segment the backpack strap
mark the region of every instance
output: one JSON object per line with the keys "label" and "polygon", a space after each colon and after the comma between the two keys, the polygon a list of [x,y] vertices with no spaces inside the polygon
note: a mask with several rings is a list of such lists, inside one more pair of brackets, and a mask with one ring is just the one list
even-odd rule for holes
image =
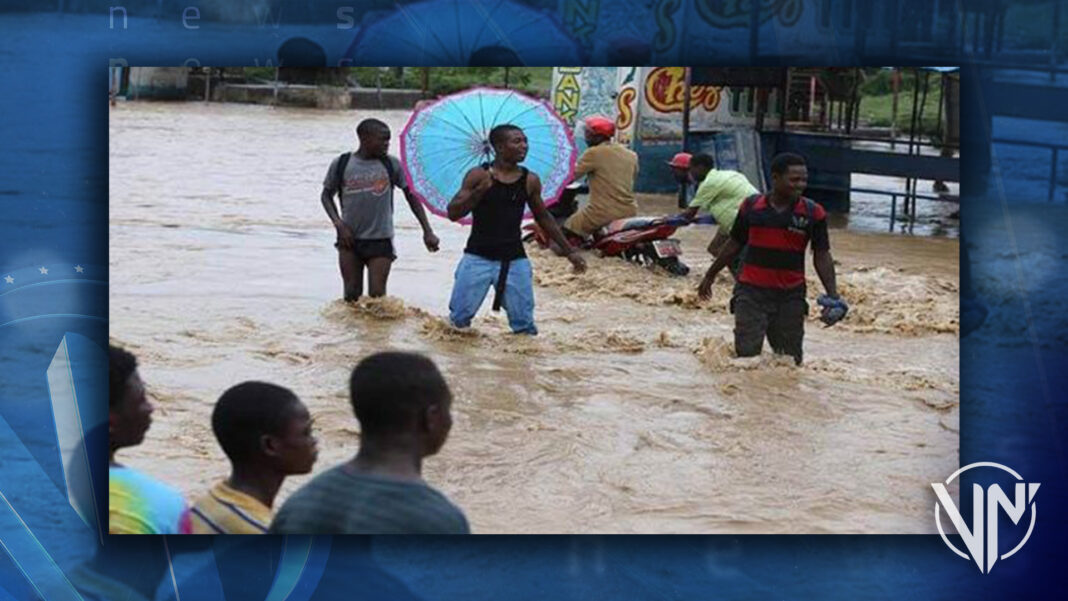
{"label": "backpack strap", "polygon": [[344,174],[345,169],[349,161],[351,154],[350,152],[344,152],[338,158],[337,169],[335,173],[335,182],[339,203],[343,205],[343,196]]}
{"label": "backpack strap", "polygon": [[391,190],[394,186],[395,177],[395,173],[394,168],[392,162],[392,158],[388,155],[380,158],[380,160],[387,172],[389,182],[389,186]]}

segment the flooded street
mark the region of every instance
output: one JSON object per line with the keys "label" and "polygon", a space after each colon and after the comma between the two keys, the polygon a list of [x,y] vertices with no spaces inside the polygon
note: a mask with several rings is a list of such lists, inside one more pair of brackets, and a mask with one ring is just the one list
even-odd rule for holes
{"label": "flooded street", "polygon": [[[296,110],[247,105],[127,103],[110,110],[110,337],[136,354],[157,413],[144,445],[121,452],[119,458],[198,496],[229,469],[210,429],[211,406],[225,388],[256,378],[291,387],[315,416],[321,450],[316,472],[350,458],[358,447],[358,426],[346,397],[349,371],[370,352],[392,349],[424,352],[438,363],[453,389],[455,426],[441,454],[424,462],[424,477],[464,509],[476,533],[933,533],[931,484],[957,469],[959,418],[959,241],[832,229],[831,240],[841,295],[852,305],[848,320],[828,330],[816,320],[815,299],[822,289],[808,260],[810,317],[803,368],[768,353],[753,359],[733,359],[729,276],[721,274],[711,302],[698,303],[696,287],[711,258],[704,252],[715,226],[695,226],[678,232],[691,273],[684,279],[588,254],[589,272],[574,276],[567,261],[528,247],[535,271],[539,337],[515,337],[487,302],[469,333],[448,328],[446,316],[452,276],[466,240],[467,228],[430,216],[442,250],[432,255],[423,248],[419,227],[399,192],[396,196],[396,260],[385,300],[343,304],[332,229],[318,199],[331,158],[355,145],[354,126],[362,117],[379,117],[393,128],[393,155],[408,112]],[[642,196],[642,209],[649,214],[671,213],[673,198]],[[275,507],[308,479],[288,478]]]}

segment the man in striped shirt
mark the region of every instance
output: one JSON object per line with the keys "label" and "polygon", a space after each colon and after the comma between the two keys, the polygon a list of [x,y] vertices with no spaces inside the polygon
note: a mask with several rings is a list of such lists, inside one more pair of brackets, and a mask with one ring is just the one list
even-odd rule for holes
{"label": "man in striped shirt", "polygon": [[286,476],[310,472],[317,457],[317,442],[312,433],[312,421],[306,408],[293,392],[284,387],[262,382],[245,382],[229,389],[219,399],[213,411],[212,428],[223,450],[231,461],[232,470],[229,478],[219,482],[193,505],[191,512],[192,529],[194,534],[265,534],[272,519],[271,506]]}
{"label": "man in striped shirt", "polygon": [[774,352],[792,356],[796,364],[801,365],[804,321],[809,309],[806,299],[804,255],[810,241],[813,249],[813,264],[831,302],[842,307],[839,318],[824,320],[830,325],[845,315],[845,304],[837,297],[835,269],[830,249],[825,209],[802,194],[807,185],[807,169],[803,157],[785,152],[775,157],[771,164],[773,190],[770,194],[751,196],[742,203],[730,233],[730,238],[707,272],[699,287],[699,296],[706,301],[711,295],[711,287],[718,273],[745,249],[730,308],[735,317],[735,350],[739,357],[759,356],[766,336]]}
{"label": "man in striped shirt", "polygon": [[387,352],[368,356],[357,365],[350,378],[350,399],[361,428],[359,450],[355,457],[318,475],[286,500],[270,527],[271,534],[466,534],[471,531],[463,512],[421,478],[422,460],[441,451],[452,425],[451,408],[452,396],[448,386],[434,363],[426,357],[411,353]]}

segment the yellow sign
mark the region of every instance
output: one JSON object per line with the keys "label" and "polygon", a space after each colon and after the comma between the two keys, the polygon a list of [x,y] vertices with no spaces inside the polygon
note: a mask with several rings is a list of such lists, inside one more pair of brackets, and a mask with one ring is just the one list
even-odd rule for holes
{"label": "yellow sign", "polygon": [[[645,88],[646,99],[653,109],[661,113],[681,112],[684,106],[685,82],[685,73],[683,67],[660,67],[651,71],[646,79]],[[692,86],[690,104],[692,109],[701,108],[710,112],[714,111],[720,103],[721,88],[716,86]]]}
{"label": "yellow sign", "polygon": [[562,75],[553,92],[553,106],[568,125],[573,125],[578,109],[581,92],[577,75],[582,71],[582,67],[559,67],[558,72]]}
{"label": "yellow sign", "polygon": [[616,120],[617,131],[623,132],[629,129],[633,122],[634,118],[633,102],[638,94],[633,87],[627,87],[620,92],[617,98],[617,112],[618,116]]}

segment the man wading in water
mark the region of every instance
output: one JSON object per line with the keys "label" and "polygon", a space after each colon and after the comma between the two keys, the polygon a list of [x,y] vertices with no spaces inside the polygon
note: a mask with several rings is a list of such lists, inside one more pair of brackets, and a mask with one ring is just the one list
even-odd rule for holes
{"label": "man wading in water", "polygon": [[520,128],[507,123],[493,128],[488,139],[495,153],[494,161],[486,166],[473,168],[465,176],[461,188],[448,205],[448,216],[454,222],[471,213],[473,222],[470,236],[462,258],[455,272],[455,281],[450,302],[450,321],[456,327],[463,328],[468,326],[481,305],[491,285],[495,287],[494,310],[505,307],[512,331],[516,333],[537,334],[533,316],[534,304],[532,271],[522,243],[520,227],[525,208],[529,206],[537,222],[562,249],[578,274],[586,270],[585,262],[570,245],[546,209],[541,197],[542,186],[539,177],[518,164],[526,158],[528,144],[526,136]]}
{"label": "man wading in water", "polygon": [[[339,255],[339,264],[344,286],[344,300],[355,301],[363,294],[363,275],[365,265],[368,273],[368,294],[372,297],[384,297],[392,263],[396,257],[393,241],[393,186],[399,187],[422,228],[424,244],[430,253],[438,251],[439,241],[433,232],[422,206],[409,190],[397,158],[389,155],[390,130],[386,124],[376,119],[365,119],[356,127],[360,146],[355,153],[345,153],[333,160],[323,183],[321,202],[337,231],[336,247]],[[338,195],[341,206],[340,216],[333,200],[334,193]]]}

